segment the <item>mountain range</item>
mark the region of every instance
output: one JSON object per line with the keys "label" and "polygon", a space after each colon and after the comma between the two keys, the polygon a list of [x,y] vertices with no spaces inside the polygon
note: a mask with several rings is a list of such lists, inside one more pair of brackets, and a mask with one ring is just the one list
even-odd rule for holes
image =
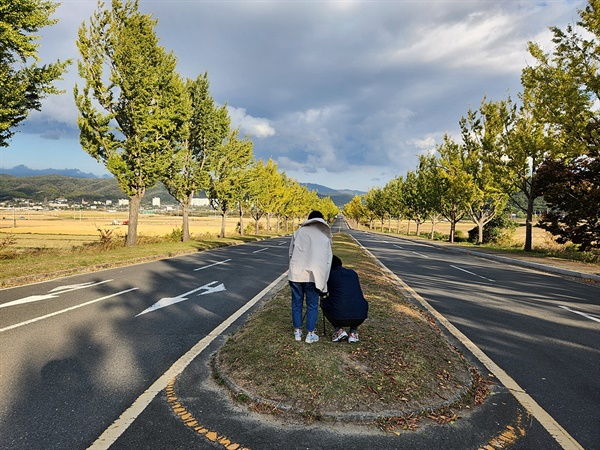
{"label": "mountain range", "polygon": [[[72,201],[101,201],[110,200],[115,201],[126,197],[120,189],[116,180],[111,176],[99,177],[95,174],[82,172],[77,169],[51,169],[37,170],[21,165],[10,169],[0,169],[0,201],[12,200],[14,198],[30,199],[36,201],[47,201],[62,198]],[[364,192],[353,190],[338,190],[312,183],[300,183],[312,191],[316,191],[319,197],[329,197],[340,209],[355,196],[364,194]],[[176,203],[175,199],[170,195],[162,184],[158,184],[156,187],[149,189],[144,197],[143,203],[150,203],[152,198],[159,197],[163,203]]]}

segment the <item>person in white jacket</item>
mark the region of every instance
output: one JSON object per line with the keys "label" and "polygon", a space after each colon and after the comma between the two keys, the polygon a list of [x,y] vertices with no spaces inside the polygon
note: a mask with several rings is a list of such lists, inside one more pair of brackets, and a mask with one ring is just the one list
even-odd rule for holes
{"label": "person in white jacket", "polygon": [[302,341],[302,315],[304,300],[306,298],[306,325],[307,335],[304,342],[311,343],[318,341],[319,337],[315,332],[318,314],[319,293],[326,293],[329,274],[331,268],[332,254],[332,235],[330,227],[324,219],[322,213],[318,211],[314,211],[309,214],[308,218],[293,235],[289,250],[290,261],[288,279],[291,290],[291,300],[292,318],[295,341]]}

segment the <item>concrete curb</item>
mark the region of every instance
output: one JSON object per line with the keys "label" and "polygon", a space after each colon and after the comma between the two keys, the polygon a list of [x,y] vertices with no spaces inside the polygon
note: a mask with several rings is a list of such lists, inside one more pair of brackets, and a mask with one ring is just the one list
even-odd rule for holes
{"label": "concrete curb", "polygon": [[[404,417],[412,415],[418,416],[429,413],[441,410],[458,402],[473,388],[473,379],[471,378],[469,384],[457,390],[449,399],[440,401],[427,408],[418,408],[402,410],[385,410],[377,412],[356,411],[346,412],[332,412],[326,411],[318,412],[318,415],[324,419],[339,421],[369,422],[378,419],[383,419],[397,417]],[[220,369],[218,361],[218,350],[211,358],[210,363],[214,376],[221,379],[226,387],[232,394],[237,395],[241,394],[247,396],[253,403],[269,405],[271,408],[301,416],[310,412],[309,411],[281,402],[276,402],[272,400],[254,395],[254,394],[242,388],[238,385]]]}

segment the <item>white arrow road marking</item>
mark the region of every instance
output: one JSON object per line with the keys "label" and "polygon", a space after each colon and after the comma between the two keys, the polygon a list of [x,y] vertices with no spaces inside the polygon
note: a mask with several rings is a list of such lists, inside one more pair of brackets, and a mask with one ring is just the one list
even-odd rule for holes
{"label": "white arrow road marking", "polygon": [[480,278],[493,282],[494,280],[487,278],[477,274],[461,268],[453,265],[450,265],[450,267],[452,267],[456,269],[467,273]]}
{"label": "white arrow road marking", "polygon": [[429,257],[420,253],[413,251],[411,252],[419,256],[424,258],[429,259]]}
{"label": "white arrow road marking", "polygon": [[185,354],[178,360],[146,390],[143,394],[138,397],[132,405],[123,412],[119,418],[108,427],[87,450],[108,450],[146,408],[158,394],[164,390],[169,384],[174,379],[199,355],[207,348],[212,341],[222,335],[228,328],[232,324],[276,286],[287,276],[288,272],[286,271],[279,277],[228,318],[215,328],[205,337],[199,341]]}
{"label": "white arrow road marking", "polygon": [[97,302],[130,292],[139,289],[137,288],[132,288],[127,290],[122,291],[112,294],[74,306],[42,316],[19,323],[2,328],[0,328],[0,333],[9,330],[33,323],[42,320],[77,309],[86,306],[93,304]]}
{"label": "white arrow road marking", "polygon": [[223,264],[227,262],[231,261],[231,259],[226,259],[226,260],[215,263],[205,266],[194,269],[194,271],[198,271],[207,268],[222,264]]}
{"label": "white arrow road marking", "polygon": [[[106,280],[95,283],[91,282],[78,284],[74,285],[62,286],[57,287],[49,291],[49,294],[41,295],[36,295],[27,297],[9,302],[8,303],[0,304],[0,308],[44,300],[58,297],[60,293],[61,294],[67,292],[99,285],[112,281],[113,280]],[[52,292],[56,292],[53,295]]]}
{"label": "white arrow road marking", "polygon": [[213,284],[217,282],[215,281],[211,283],[204,286],[202,287],[206,289],[205,291],[198,294],[198,296],[216,292],[225,291],[226,289],[223,283],[213,287],[209,287],[210,284]]}
{"label": "white arrow road marking", "polygon": [[560,305],[558,305],[559,307],[568,311],[582,316],[594,321],[599,322],[600,322],[600,319],[591,315],[575,310],[572,309],[568,307]]}
{"label": "white arrow road marking", "polygon": [[139,313],[134,317],[137,317],[146,313],[169,306],[189,299],[188,296],[195,293],[200,290],[206,290],[198,295],[203,295],[209,293],[217,292],[226,290],[222,283],[216,286],[211,286],[219,281],[214,281],[180,295],[176,297],[170,297],[161,299],[150,307]]}

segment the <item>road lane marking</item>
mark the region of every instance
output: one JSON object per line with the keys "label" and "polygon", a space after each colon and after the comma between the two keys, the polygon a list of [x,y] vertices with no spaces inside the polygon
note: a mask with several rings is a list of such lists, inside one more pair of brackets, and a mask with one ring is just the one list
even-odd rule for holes
{"label": "road lane marking", "polygon": [[262,248],[262,249],[254,251],[252,252],[254,253],[258,253],[269,249],[267,248]]}
{"label": "road lane marking", "polygon": [[393,246],[398,248],[401,249],[405,249],[403,247],[396,244],[393,244]]}
{"label": "road lane marking", "polygon": [[103,284],[114,280],[111,279],[94,283],[95,282],[90,282],[73,285],[63,286],[59,286],[49,291],[48,290],[48,294],[30,296],[20,299],[9,302],[8,303],[0,304],[0,308],[3,308],[23,304],[40,301],[53,298],[57,298],[60,294],[77,290],[95,286]]}
{"label": "road lane marking", "polygon": [[40,321],[51,317],[71,311],[86,306],[90,305],[103,300],[107,299],[139,289],[140,288],[133,288],[126,290],[122,291],[103,297],[93,300],[55,312],[16,324],[2,328],[0,328],[0,333],[6,331],[26,325]]}
{"label": "road lane marking", "polygon": [[189,295],[194,293],[200,290],[205,290],[197,295],[202,295],[226,290],[223,283],[216,286],[211,286],[219,281],[214,281],[189,291],[176,297],[161,298],[160,300],[136,315],[135,317],[145,314],[149,312],[169,306],[189,299]]}
{"label": "road lane marking", "polygon": [[244,450],[250,450],[246,447],[241,446],[241,444],[233,442],[225,436],[219,434],[215,431],[210,430],[199,423],[197,419],[180,402],[175,391],[174,385],[176,380],[175,377],[168,385],[166,389],[167,401],[172,410],[183,422],[187,426],[191,428],[198,434],[203,436],[210,441],[220,444],[227,449]]}
{"label": "road lane marking", "polygon": [[600,323],[600,318],[595,317],[586,313],[575,310],[565,306],[559,305],[557,305],[561,308],[573,313],[580,315],[589,319]]}
{"label": "road lane marking", "polygon": [[496,280],[490,279],[485,277],[469,271],[461,268],[457,266],[451,265],[449,266],[452,267],[460,271],[462,271],[474,276],[484,279],[488,281],[494,282]]}
{"label": "road lane marking", "polygon": [[194,271],[196,271],[203,270],[203,269],[212,267],[218,265],[223,264],[227,262],[231,261],[231,259],[226,259],[226,260],[215,263],[205,266],[194,269]]}
{"label": "road lane marking", "polygon": [[387,267],[359,242],[355,239],[359,246],[364,249],[367,254],[371,256],[376,263],[410,295],[417,301],[431,314],[473,354],[511,393],[531,415],[535,417],[538,421],[561,446],[566,450],[585,450],[566,430],[529,395],[513,379],[466,336],[433,307],[422,297]]}
{"label": "road lane marking", "polygon": [[411,252],[413,253],[424,258],[430,259],[429,258],[429,257],[420,253],[413,251]]}
{"label": "road lane marking", "polygon": [[288,271],[286,271],[228,318],[215,328],[204,338],[199,341],[186,353],[180,358],[162,375],[141,395],[134,402],[112,425],[108,427],[87,450],[104,450],[109,448],[125,431],[145,409],[160,392],[166,389],[172,379],[176,378],[191,362],[207,348],[210,343],[220,335],[240,317],[260,300],[265,295],[287,276]]}

